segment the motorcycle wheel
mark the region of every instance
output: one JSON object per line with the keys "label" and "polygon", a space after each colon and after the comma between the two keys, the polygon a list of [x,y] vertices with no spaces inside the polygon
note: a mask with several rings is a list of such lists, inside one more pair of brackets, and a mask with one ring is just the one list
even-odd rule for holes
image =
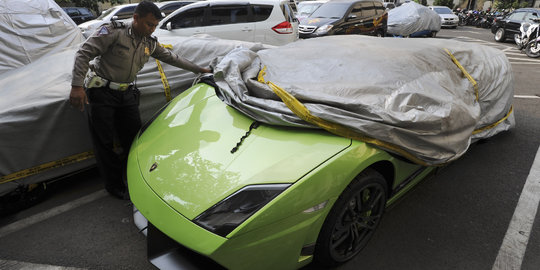
{"label": "motorcycle wheel", "polygon": [[525,49],[525,51],[527,56],[532,58],[536,58],[540,57],[540,43],[531,42],[529,43],[528,43]]}

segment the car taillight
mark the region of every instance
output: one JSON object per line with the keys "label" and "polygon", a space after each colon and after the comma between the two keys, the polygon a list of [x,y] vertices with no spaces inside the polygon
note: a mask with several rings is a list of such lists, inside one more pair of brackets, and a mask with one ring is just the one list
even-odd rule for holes
{"label": "car taillight", "polygon": [[277,33],[280,34],[289,34],[293,33],[293,28],[292,24],[287,21],[285,21],[271,28]]}

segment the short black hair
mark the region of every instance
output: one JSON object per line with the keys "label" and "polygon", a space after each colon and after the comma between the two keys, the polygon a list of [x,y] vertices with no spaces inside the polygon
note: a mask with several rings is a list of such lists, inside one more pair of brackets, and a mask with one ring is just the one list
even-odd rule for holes
{"label": "short black hair", "polygon": [[137,6],[134,12],[135,13],[139,15],[141,17],[145,17],[149,14],[152,14],[156,19],[161,20],[163,17],[161,12],[159,8],[152,2],[146,1],[141,1]]}

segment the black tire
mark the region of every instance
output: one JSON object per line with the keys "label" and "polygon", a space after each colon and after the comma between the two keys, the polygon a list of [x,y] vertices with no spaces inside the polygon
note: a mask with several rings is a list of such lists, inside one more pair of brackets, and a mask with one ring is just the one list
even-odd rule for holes
{"label": "black tire", "polygon": [[[525,50],[525,52],[527,56],[532,58],[536,58],[540,57],[540,48],[537,47],[540,47],[540,43],[536,43],[536,47],[535,44],[535,42],[530,42],[526,45]],[[536,49],[539,51],[535,52],[531,51],[534,49]]]}
{"label": "black tire", "polygon": [[504,29],[499,27],[495,33],[494,37],[495,41],[500,42],[504,42],[506,39],[506,34]]}
{"label": "black tire", "polygon": [[436,31],[434,31],[430,33],[429,37],[435,38],[438,32]]}
{"label": "black tire", "polygon": [[367,169],[352,181],[340,196],[332,208],[324,223],[318,238],[315,251],[315,259],[320,263],[326,266],[334,266],[349,260],[355,256],[363,249],[370,239],[377,227],[383,215],[387,197],[387,184],[384,178],[376,171],[372,169]]}

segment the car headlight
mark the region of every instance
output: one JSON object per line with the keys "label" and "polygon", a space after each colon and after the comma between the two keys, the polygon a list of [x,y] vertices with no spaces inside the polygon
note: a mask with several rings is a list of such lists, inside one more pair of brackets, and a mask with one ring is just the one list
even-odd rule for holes
{"label": "car headlight", "polygon": [[318,28],[315,32],[317,34],[325,34],[332,29],[333,25],[327,24],[328,25],[324,25]]}
{"label": "car headlight", "polygon": [[269,202],[283,191],[291,185],[289,184],[271,184],[267,185],[258,185],[248,186],[243,188],[226,198],[198,216],[193,221],[200,226],[220,236],[225,237],[253,214],[263,207]]}

